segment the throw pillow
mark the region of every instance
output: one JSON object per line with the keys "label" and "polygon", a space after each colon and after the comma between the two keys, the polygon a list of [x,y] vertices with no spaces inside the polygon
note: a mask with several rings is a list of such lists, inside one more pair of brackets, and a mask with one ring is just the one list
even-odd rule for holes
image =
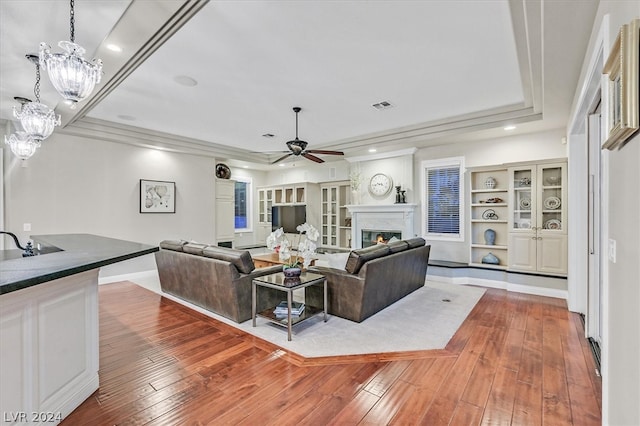
{"label": "throw pillow", "polygon": [[347,261],[349,256],[349,251],[344,253],[339,253],[325,254],[329,267],[336,269],[345,270]]}

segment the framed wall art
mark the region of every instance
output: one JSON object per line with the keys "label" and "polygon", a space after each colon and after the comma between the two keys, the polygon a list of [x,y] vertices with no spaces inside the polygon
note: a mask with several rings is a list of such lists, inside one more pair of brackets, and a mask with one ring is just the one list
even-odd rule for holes
{"label": "framed wall art", "polygon": [[640,128],[639,105],[639,75],[640,19],[635,19],[629,24],[623,25],[614,44],[603,70],[603,74],[608,74],[608,135],[602,147],[611,150],[618,148],[633,134]]}
{"label": "framed wall art", "polygon": [[175,182],[150,180],[140,179],[140,213],[175,213]]}

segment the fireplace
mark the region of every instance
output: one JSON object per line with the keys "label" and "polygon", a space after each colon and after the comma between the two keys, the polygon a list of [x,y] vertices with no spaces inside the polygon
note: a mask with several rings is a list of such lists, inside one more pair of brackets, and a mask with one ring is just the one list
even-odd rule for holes
{"label": "fireplace", "polygon": [[380,243],[386,244],[390,239],[395,238],[399,240],[402,239],[402,230],[380,230],[362,229],[361,233],[362,245],[363,248]]}
{"label": "fireplace", "polygon": [[417,206],[416,204],[403,204],[377,205],[348,205],[347,208],[351,214],[352,220],[351,230],[352,240],[352,248],[362,248],[371,245],[371,241],[367,242],[365,236],[365,231],[369,231],[375,234],[368,238],[376,241],[377,233],[382,233],[382,239],[390,239],[393,235],[400,239],[408,239],[416,236],[414,223],[415,217],[414,212]]}

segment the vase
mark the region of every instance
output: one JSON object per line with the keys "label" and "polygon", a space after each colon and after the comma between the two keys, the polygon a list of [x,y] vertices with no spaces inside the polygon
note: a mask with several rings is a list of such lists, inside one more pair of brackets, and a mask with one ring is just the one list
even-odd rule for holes
{"label": "vase", "polygon": [[360,195],[359,190],[357,190],[353,189],[351,192],[351,204],[356,205],[360,204]]}
{"label": "vase", "polygon": [[486,229],[484,233],[485,244],[490,245],[495,245],[496,236],[496,232],[492,229]]}
{"label": "vase", "polygon": [[498,258],[490,252],[482,258],[482,263],[485,264],[493,264],[498,265],[500,262]]}
{"label": "vase", "polygon": [[295,267],[286,267],[286,265],[283,269],[284,276],[288,278],[294,277],[298,277],[300,276],[302,271],[301,268]]}

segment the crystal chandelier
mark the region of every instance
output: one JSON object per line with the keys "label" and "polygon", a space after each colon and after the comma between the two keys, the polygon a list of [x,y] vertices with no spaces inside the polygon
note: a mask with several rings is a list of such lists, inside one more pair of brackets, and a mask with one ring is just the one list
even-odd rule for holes
{"label": "crystal chandelier", "polygon": [[55,126],[61,125],[61,119],[59,115],[56,117],[54,110],[40,102],[40,68],[38,55],[27,55],[25,56],[36,65],[36,81],[34,91],[36,102],[32,102],[24,98],[13,98],[22,103],[20,112],[14,107],[14,115],[20,122],[25,132],[34,140],[39,142],[45,139],[51,135]]}
{"label": "crystal chandelier", "polygon": [[40,64],[47,72],[51,82],[60,95],[72,103],[72,109],[77,102],[81,101],[90,95],[94,88],[95,84],[99,83],[102,75],[102,61],[98,59],[88,61],[83,58],[86,49],[75,43],[74,18],[74,0],[70,0],[70,41],[60,41],[57,45],[66,52],[60,53],[50,53],[50,46],[43,42],[40,45]]}
{"label": "crystal chandelier", "polygon": [[10,146],[12,152],[19,158],[23,160],[30,158],[41,145],[39,141],[34,140],[30,135],[22,131],[18,131],[10,135],[9,139],[5,138],[5,143]]}

